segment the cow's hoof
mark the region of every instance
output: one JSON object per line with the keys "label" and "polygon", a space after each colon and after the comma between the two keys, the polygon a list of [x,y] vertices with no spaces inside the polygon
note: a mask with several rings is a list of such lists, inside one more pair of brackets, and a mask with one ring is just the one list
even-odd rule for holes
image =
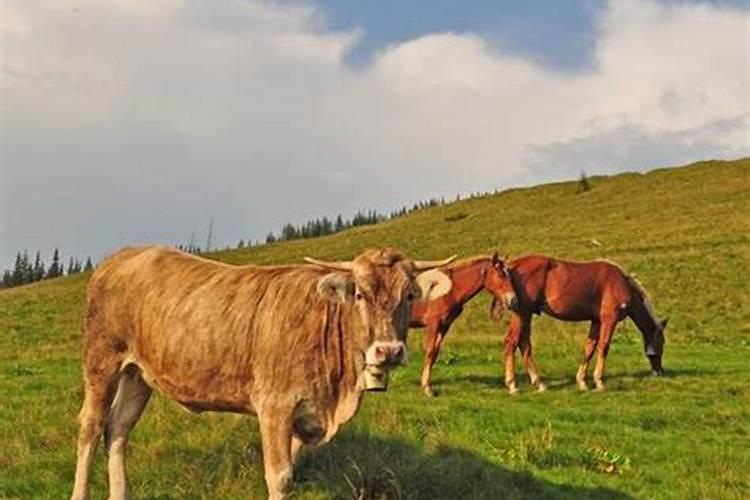
{"label": "cow's hoof", "polygon": [[540,381],[537,385],[537,392],[544,392],[548,389],[547,385]]}
{"label": "cow's hoof", "polygon": [[436,395],[431,386],[426,386],[422,388],[422,390],[425,396],[432,398],[433,397]]}

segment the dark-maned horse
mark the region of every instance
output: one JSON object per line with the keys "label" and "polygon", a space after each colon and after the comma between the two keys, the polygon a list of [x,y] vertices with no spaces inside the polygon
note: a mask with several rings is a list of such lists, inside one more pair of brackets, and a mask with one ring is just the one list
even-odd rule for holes
{"label": "dark-maned horse", "polygon": [[[435,300],[414,302],[411,311],[410,328],[426,328],[424,339],[425,354],[421,382],[422,391],[428,396],[434,395],[431,385],[431,370],[438,356],[441,345],[451,325],[463,310],[463,305],[484,289],[491,293],[495,301],[500,301],[505,307],[514,308],[516,300],[510,276],[503,262],[496,253],[491,256],[478,256],[466,259],[439,270],[431,271],[422,275],[427,279],[430,273],[439,272],[448,275],[452,283],[450,292]],[[443,291],[439,291],[434,295],[440,295]]]}
{"label": "dark-maned horse", "polygon": [[[658,321],[643,286],[617,264],[603,260],[578,263],[559,260],[543,256],[531,255],[514,260],[508,265],[518,301],[516,307],[511,310],[510,327],[505,340],[504,352],[505,362],[505,382],[511,395],[518,391],[515,381],[515,368],[514,355],[517,348],[521,351],[524,367],[533,385],[540,390],[545,390],[533,359],[530,336],[532,315],[544,313],[565,321],[590,321],[591,325],[576,379],[579,389],[587,390],[586,378],[589,364],[596,349],[598,355],[594,373],[594,382],[598,390],[604,390],[603,379],[606,359],[613,332],[618,322],[627,317],[632,319],[642,334],[645,351],[654,375],[663,375],[662,360],[666,320]],[[496,301],[492,306],[496,316],[502,304]]]}

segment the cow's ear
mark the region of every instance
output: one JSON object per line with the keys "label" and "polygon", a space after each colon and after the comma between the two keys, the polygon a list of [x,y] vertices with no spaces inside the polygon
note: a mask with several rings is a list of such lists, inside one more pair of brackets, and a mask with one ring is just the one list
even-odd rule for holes
{"label": "cow's ear", "polygon": [[319,279],[317,286],[318,293],[324,298],[330,301],[343,303],[353,298],[355,288],[354,281],[351,274],[342,272],[332,272]]}
{"label": "cow's ear", "polygon": [[447,294],[452,289],[452,281],[447,275],[438,269],[434,269],[422,273],[417,276],[416,282],[420,292],[420,299],[425,301],[429,300],[433,300]]}

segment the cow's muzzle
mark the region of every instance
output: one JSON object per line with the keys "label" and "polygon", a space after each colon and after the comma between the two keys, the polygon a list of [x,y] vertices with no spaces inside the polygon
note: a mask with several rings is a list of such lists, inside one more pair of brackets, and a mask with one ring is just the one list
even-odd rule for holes
{"label": "cow's muzzle", "polygon": [[365,390],[370,391],[383,391],[387,390],[389,376],[388,371],[383,365],[365,365],[364,380]]}
{"label": "cow's muzzle", "polygon": [[395,341],[387,342],[377,341],[370,346],[365,354],[365,368],[364,375],[365,389],[369,391],[386,391],[388,384],[388,373],[389,369],[397,365],[404,363],[407,357],[407,350],[405,344],[400,341]]}

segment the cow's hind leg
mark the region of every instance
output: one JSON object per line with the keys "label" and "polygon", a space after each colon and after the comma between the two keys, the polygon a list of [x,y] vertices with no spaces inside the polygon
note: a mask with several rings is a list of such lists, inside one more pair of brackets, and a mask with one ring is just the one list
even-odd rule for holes
{"label": "cow's hind leg", "polygon": [[125,464],[126,447],[129,433],[138,420],[149,399],[152,390],[145,382],[138,367],[130,364],[123,369],[121,374],[105,431],[105,440],[109,457],[108,463],[110,499],[117,500],[123,500],[129,497]]}
{"label": "cow's hind leg", "polygon": [[112,358],[98,360],[93,369],[85,368],[84,381],[84,399],[79,416],[80,428],[77,446],[77,458],[74,487],[70,500],[83,500],[88,499],[88,482],[91,465],[97,445],[105,424],[115,392],[120,360],[112,356]]}

